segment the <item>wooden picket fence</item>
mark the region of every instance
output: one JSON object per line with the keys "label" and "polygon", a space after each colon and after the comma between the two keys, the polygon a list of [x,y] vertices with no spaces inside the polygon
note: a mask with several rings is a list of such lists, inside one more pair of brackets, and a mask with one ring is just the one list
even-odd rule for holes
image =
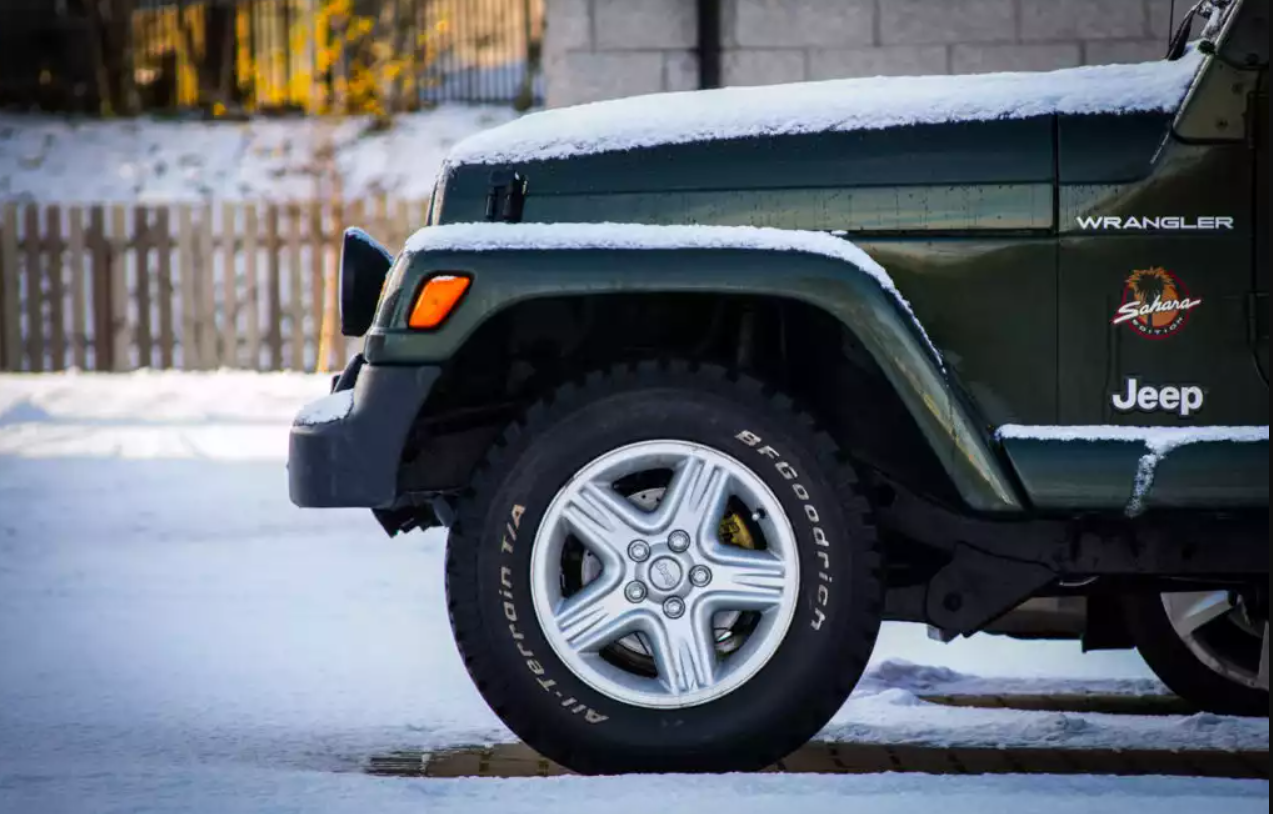
{"label": "wooden picket fence", "polygon": [[220,368],[309,371],[338,369],[354,350],[338,332],[335,281],[344,227],[357,224],[395,251],[424,221],[428,200],[392,200],[382,197],[364,201],[326,202],[183,204],[167,206],[74,206],[0,204],[0,370],[42,372],[69,369],[120,371],[142,368],[201,370]]}

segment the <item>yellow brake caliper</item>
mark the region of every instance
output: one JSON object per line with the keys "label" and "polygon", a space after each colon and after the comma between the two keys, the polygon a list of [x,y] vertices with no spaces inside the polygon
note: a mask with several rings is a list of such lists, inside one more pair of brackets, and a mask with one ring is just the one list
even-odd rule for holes
{"label": "yellow brake caliper", "polygon": [[749,550],[756,550],[755,540],[740,515],[732,512],[724,517],[719,527],[718,532],[723,543]]}

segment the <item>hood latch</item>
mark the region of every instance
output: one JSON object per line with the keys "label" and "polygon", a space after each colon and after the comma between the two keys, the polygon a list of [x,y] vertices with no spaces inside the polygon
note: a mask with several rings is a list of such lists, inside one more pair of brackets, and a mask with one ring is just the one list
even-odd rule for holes
{"label": "hood latch", "polygon": [[517,172],[509,170],[498,170],[491,173],[486,205],[486,220],[492,222],[501,222],[516,223],[521,221],[527,189],[527,180]]}

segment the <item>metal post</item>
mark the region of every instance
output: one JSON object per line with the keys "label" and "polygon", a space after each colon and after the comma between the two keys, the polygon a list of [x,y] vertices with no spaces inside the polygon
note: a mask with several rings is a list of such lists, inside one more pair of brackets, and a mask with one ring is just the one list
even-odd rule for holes
{"label": "metal post", "polygon": [[721,87],[721,7],[720,0],[697,0],[699,80],[699,87],[704,89]]}

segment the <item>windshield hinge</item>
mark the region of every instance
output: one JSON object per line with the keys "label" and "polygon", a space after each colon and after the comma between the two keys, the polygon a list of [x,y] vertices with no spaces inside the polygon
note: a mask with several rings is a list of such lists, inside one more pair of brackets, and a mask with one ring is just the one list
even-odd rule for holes
{"label": "windshield hinge", "polygon": [[527,186],[527,180],[517,172],[506,170],[499,170],[491,173],[486,206],[486,221],[516,223],[521,221],[522,217]]}

